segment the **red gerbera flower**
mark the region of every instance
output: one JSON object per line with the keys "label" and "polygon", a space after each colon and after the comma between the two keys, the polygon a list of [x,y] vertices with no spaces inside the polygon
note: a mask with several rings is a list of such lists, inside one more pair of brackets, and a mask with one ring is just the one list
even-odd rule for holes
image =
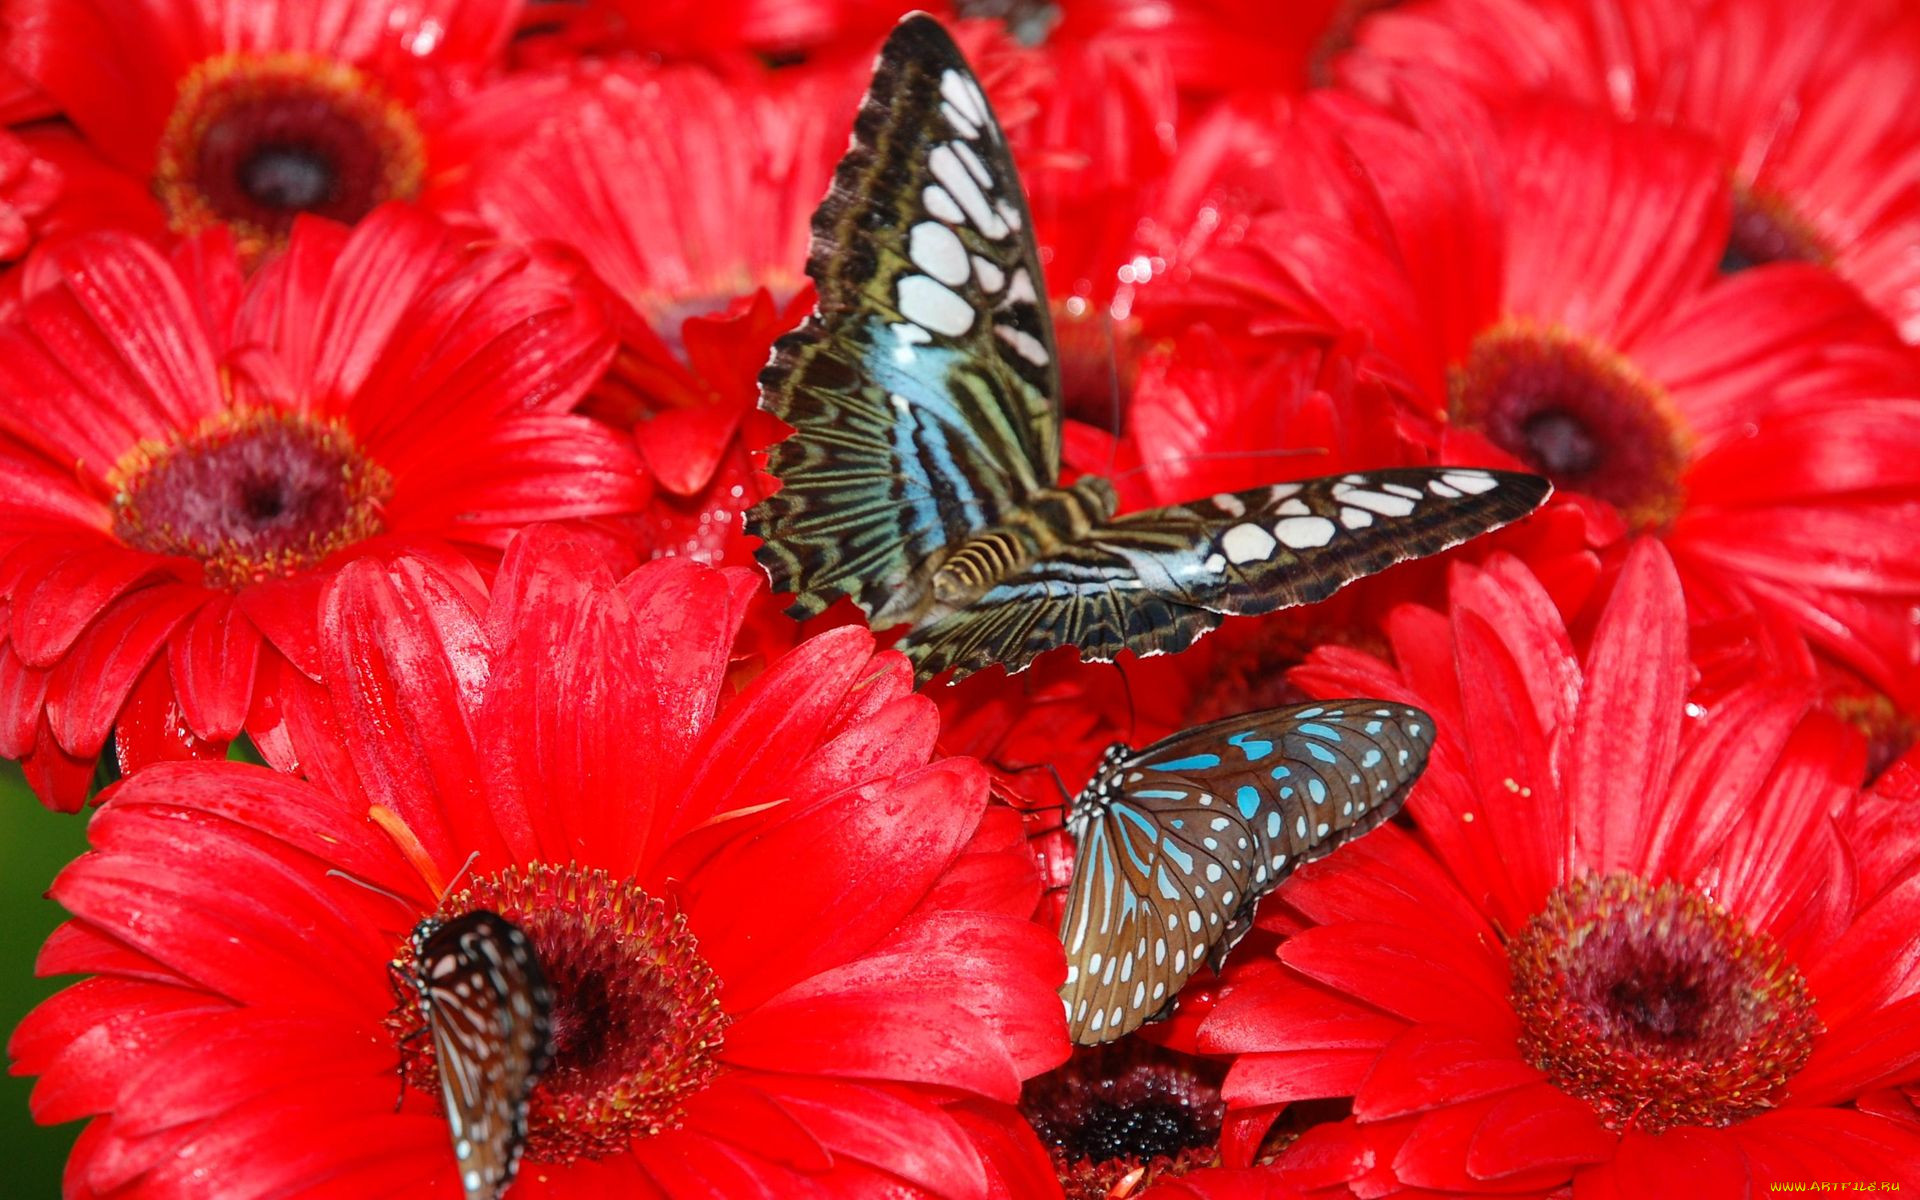
{"label": "red gerbera flower", "polygon": [[1280,1161],[1295,1184],[1372,1196],[1428,1191],[1544,1194],[1572,1183],[1579,1195],[1745,1195],[1772,1179],[1896,1178],[1920,1158],[1920,1128],[1852,1110],[1849,1102],[1871,1089],[1920,1078],[1920,979],[1909,952],[1920,915],[1920,875],[1911,871],[1895,886],[1868,894],[1832,818],[1848,807],[1861,749],[1830,717],[1806,718],[1807,693],[1752,684],[1705,710],[1688,702],[1687,622],[1674,565],[1656,540],[1635,543],[1585,654],[1578,654],[1546,594],[1514,559],[1457,572],[1449,613],[1409,606],[1390,626],[1398,667],[1350,651],[1324,650],[1293,677],[1314,695],[1385,695],[1421,705],[1437,717],[1439,746],[1410,808],[1418,833],[1387,827],[1295,878],[1281,894],[1308,926],[1281,945],[1278,962],[1248,964],[1201,1027],[1201,1047],[1239,1055],[1224,1089],[1234,1109],[1268,1110],[1300,1098],[1352,1095],[1353,1119],[1311,1131]]}
{"label": "red gerbera flower", "polygon": [[129,236],[103,233],[71,241],[27,264],[28,295],[18,320],[0,329],[0,595],[9,617],[0,634],[0,754],[22,759],[43,800],[77,808],[110,731],[124,769],[158,758],[219,752],[272,698],[286,667],[312,672],[316,590],[343,563],[361,554],[396,550],[486,560],[524,522],[633,512],[647,495],[637,458],[620,434],[568,412],[612,355],[610,317],[580,269],[540,251],[469,243],[432,220],[395,206],[376,212],[351,233],[325,222],[298,222],[288,251],[245,282],[230,241],[218,233],[187,244],[172,263]]}
{"label": "red gerbera flower", "polygon": [[147,0],[10,0],[6,12],[6,62],[43,88],[99,156],[146,188],[168,226],[182,235],[224,224],[247,256],[283,241],[297,213],[309,213],[351,223],[387,200],[419,197],[438,173],[460,164],[461,152],[435,141],[462,97],[498,69],[522,0],[272,0],[223,0],[187,6]]}
{"label": "red gerbera flower", "polygon": [[1439,70],[1467,81],[1483,95],[1510,98],[1534,93],[1578,98],[1627,116],[1671,122],[1709,136],[1734,184],[1735,219],[1722,244],[1725,269],[1784,259],[1823,263],[1857,285],[1914,342],[1920,333],[1920,167],[1920,11],[1891,0],[1732,0],[1652,5],[1622,0],[1423,0],[1398,6],[1363,23],[1358,36],[1367,53],[1350,73],[1359,77],[1380,64]]}
{"label": "red gerbera flower", "polygon": [[987,1197],[995,1180],[1046,1169],[1012,1107],[1022,1081],[1066,1054],[1056,989],[1065,972],[1057,942],[1025,919],[1036,895],[1031,864],[1010,819],[987,817],[983,773],[969,760],[929,760],[938,721],[902,656],[876,652],[865,630],[841,629],[807,642],[734,697],[724,686],[733,635],[755,583],[749,572],[664,560],[617,579],[603,551],[539,530],[510,548],[487,603],[465,577],[418,560],[354,563],[327,590],[315,682],[288,692],[282,729],[312,782],[232,763],[158,765],[111,790],[92,826],[97,850],[68,868],[51,891],[75,916],[42,953],[42,970],[93,974],[32,1014],[12,1039],[16,1070],[42,1075],[34,1111],[45,1122],[92,1116],[67,1174],[70,1197],[171,1195],[213,1175],[224,1196],[458,1194],[434,1065],[415,1039],[416,1009],[388,977],[420,919],[487,907],[526,929],[555,991],[556,1062],[535,1091],[517,1197],[893,1194]]}
{"label": "red gerbera flower", "polygon": [[508,237],[530,238],[557,234],[577,249],[622,302],[620,356],[589,402],[590,412],[631,427],[658,489],[640,520],[643,540],[658,553],[688,554],[712,561],[747,561],[739,515],[761,497],[747,451],[777,439],[781,426],[757,412],[757,377],[775,337],[796,325],[812,302],[804,274],[810,216],[844,147],[866,69],[804,68],[777,73],[756,70],[725,79],[705,69],[618,67],[518,77],[494,88],[484,103],[496,107],[539,103],[550,116],[524,141],[478,157],[461,202],[478,220]]}
{"label": "red gerbera flower", "polygon": [[1603,543],[1634,530],[1656,533],[1672,548],[1699,619],[1762,608],[1789,616],[1805,636],[1911,703],[1916,648],[1908,614],[1920,592],[1914,515],[1920,511],[1920,371],[1892,329],[1830,273],[1793,263],[1761,267],[1721,280],[1714,275],[1730,212],[1727,187],[1709,147],[1680,132],[1621,123],[1591,111],[1537,105],[1503,114],[1498,124],[1456,87],[1403,76],[1398,115],[1333,95],[1314,104],[1281,136],[1297,166],[1269,186],[1285,209],[1258,218],[1238,245],[1218,245],[1195,264],[1190,298],[1224,327],[1257,336],[1277,331],[1370,339],[1362,371],[1392,383],[1422,412],[1451,422],[1439,452],[1445,461],[1522,462],[1588,503]]}

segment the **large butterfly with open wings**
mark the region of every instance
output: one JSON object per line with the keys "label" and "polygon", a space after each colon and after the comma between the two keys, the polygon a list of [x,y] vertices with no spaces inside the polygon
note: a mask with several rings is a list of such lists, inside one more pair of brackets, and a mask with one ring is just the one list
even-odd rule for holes
{"label": "large butterfly with open wings", "polygon": [[1190,729],[1136,752],[1116,743],[1072,807],[1067,825],[1077,850],[1060,932],[1069,971],[1061,992],[1071,1038],[1083,1046],[1110,1041],[1171,1013],[1179,991],[1204,960],[1217,971],[1230,950],[1251,928],[1257,902],[1301,864],[1329,853],[1392,817],[1425,767],[1434,736],[1432,718],[1418,709],[1378,700],[1348,699],[1250,713]]}
{"label": "large butterfly with open wings", "polygon": [[1410,558],[1429,555],[1528,514],[1551,492],[1542,477],[1466,468],[1383,469],[1291,482],[1118,516],[1115,488],[1095,475],[1061,487],[1056,349],[1029,214],[1003,133],[966,61],[937,21],[917,14],[902,21],[887,40],[828,194],[814,213],[808,272],[818,287],[818,309],[800,329],[780,339],[760,378],[761,406],[796,430],[767,454],[781,489],[746,513],[747,530],[763,541],[756,554],[797,617],[815,616],[844,594],[865,610],[876,627],[912,626],[896,647],[912,657],[922,682],[951,668],[955,679],[995,662],[1017,672],[1042,652],[1070,644],[1090,659],[1181,651],[1223,619],[1321,600],[1346,583]]}
{"label": "large butterfly with open wings", "polygon": [[552,1061],[551,1011],[554,997],[530,940],[521,929],[497,914],[479,909],[454,919],[428,918],[416,927],[412,941],[415,963],[413,982],[439,1070],[442,1097],[465,1200],[499,1200],[515,1176],[526,1140],[528,1104],[535,1086]]}

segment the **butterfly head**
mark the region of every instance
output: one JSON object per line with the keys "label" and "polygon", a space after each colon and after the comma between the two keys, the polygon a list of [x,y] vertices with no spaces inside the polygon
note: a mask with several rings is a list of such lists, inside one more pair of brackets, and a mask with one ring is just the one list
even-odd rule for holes
{"label": "butterfly head", "polygon": [[1076,816],[1091,813],[1102,809],[1121,793],[1123,781],[1124,765],[1134,752],[1126,743],[1114,742],[1107,747],[1091,779],[1074,800],[1073,809]]}

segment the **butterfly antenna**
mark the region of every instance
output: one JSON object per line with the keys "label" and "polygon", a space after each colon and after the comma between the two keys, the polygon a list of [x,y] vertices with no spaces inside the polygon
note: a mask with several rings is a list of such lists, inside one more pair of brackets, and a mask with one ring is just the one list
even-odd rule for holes
{"label": "butterfly antenna", "polygon": [[441,899],[454,892],[456,886],[469,870],[480,855],[480,851],[476,850],[471,852],[463,863],[461,867],[449,881],[441,893]]}
{"label": "butterfly antenna", "polygon": [[1109,476],[1115,482],[1143,472],[1154,466],[1163,466],[1175,463],[1258,458],[1281,458],[1305,456],[1324,456],[1328,452],[1323,448],[1308,447],[1289,449],[1275,448],[1260,450],[1203,452],[1167,456],[1149,463],[1145,462]]}
{"label": "butterfly antenna", "polygon": [[1104,473],[1111,479],[1116,465],[1124,426],[1117,342],[1114,329],[1114,321],[1110,309],[1102,313],[1103,327],[1108,352],[1107,357],[1112,444],[1109,462]]}
{"label": "butterfly antenna", "polygon": [[1062,803],[1026,807],[1018,806],[1022,812],[1041,812],[1059,808],[1064,810],[1071,807],[1073,800],[1073,794],[1067,787],[1057,769],[1051,762],[1016,766],[1004,763],[996,759],[986,759],[986,763],[995,770],[1007,775],[1017,775],[1037,770],[1045,770],[1051,775],[1062,798]]}
{"label": "butterfly antenna", "polygon": [[1131,686],[1127,673],[1118,661],[1112,663],[1120,679],[1127,699],[1128,723],[1128,732],[1125,741],[1128,746],[1134,745],[1137,731],[1137,711]]}
{"label": "butterfly antenna", "polygon": [[1063,779],[1054,764],[1049,762],[1044,765],[1053,779],[1062,798],[1062,808],[1063,812],[1071,808],[1075,796],[1066,786]]}

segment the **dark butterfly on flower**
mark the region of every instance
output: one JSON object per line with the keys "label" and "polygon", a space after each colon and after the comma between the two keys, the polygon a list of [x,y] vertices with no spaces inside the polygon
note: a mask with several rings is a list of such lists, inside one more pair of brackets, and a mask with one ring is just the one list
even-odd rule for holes
{"label": "dark butterfly on flower", "polygon": [[1061,993],[1072,1039],[1083,1046],[1109,1041],[1170,1013],[1178,992],[1204,960],[1217,971],[1230,950],[1250,930],[1257,902],[1304,862],[1320,857],[1391,818],[1424,768],[1434,737],[1431,717],[1417,709],[1384,701],[1353,699],[1256,711],[1185,731],[1137,752],[1118,744],[1110,747],[1094,779],[1074,801],[1068,825],[1077,849],[1060,935],[1070,965]]}
{"label": "dark butterfly on flower", "polygon": [[1015,672],[1046,650],[1073,644],[1089,659],[1180,651],[1231,614],[1249,615],[1321,600],[1346,583],[1406,559],[1432,554],[1527,514],[1551,491],[1541,477],[1463,468],[1377,470],[1276,485],[1118,517],[1111,483],[1091,475],[1061,488],[1056,348],[1028,211],[1003,135],[971,70],[939,23],[919,14],[903,20],[888,39],[828,194],[815,213],[808,272],[818,287],[818,308],[802,328],[780,340],[761,378],[762,407],[796,430],[769,451],[768,469],[783,485],[745,517],[776,589],[796,594],[790,614],[811,617],[846,594],[880,626],[912,625],[897,647],[912,658],[922,681],[953,667],[956,678],[996,662]]}
{"label": "dark butterfly on flower", "polygon": [[417,926],[412,937],[415,965],[414,984],[440,1072],[441,1092],[466,1200],[498,1200],[515,1176],[526,1139],[528,1102],[539,1078],[552,1062],[551,1011],[554,997],[529,939],[519,928],[493,912],[477,910],[450,921],[428,918]]}

